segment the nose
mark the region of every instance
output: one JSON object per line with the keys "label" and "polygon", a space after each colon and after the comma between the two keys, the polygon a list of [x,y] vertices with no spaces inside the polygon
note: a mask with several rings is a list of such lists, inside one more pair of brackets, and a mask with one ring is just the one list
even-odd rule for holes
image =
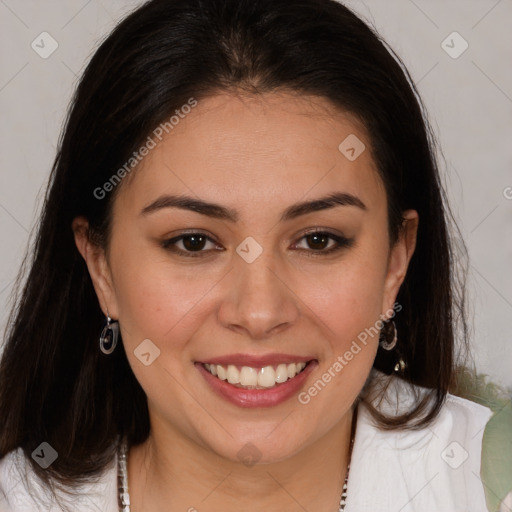
{"label": "nose", "polygon": [[235,257],[235,268],[229,273],[226,291],[218,312],[219,321],[224,327],[256,340],[262,340],[288,329],[295,324],[300,316],[299,300],[282,265],[278,265],[270,251],[264,251],[254,262],[248,263],[241,258]]}

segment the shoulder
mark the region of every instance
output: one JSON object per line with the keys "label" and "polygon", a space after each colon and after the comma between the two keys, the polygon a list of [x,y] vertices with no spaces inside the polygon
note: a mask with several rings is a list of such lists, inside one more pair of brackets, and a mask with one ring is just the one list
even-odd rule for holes
{"label": "shoulder", "polygon": [[10,452],[0,460],[0,512],[89,512],[101,510],[103,512],[117,512],[117,459],[113,460],[110,466],[105,469],[101,476],[67,493],[57,491],[55,496],[46,488],[45,488],[33,470],[22,449],[19,448]]}
{"label": "shoulder", "polygon": [[[404,512],[431,510],[438,512],[486,512],[484,487],[480,477],[483,432],[492,414],[489,409],[465,399],[448,395],[437,417],[428,426],[412,430],[381,430],[363,403],[360,407],[349,480],[349,498],[346,511],[393,510],[398,509]],[[375,372],[376,391],[372,402],[377,409],[389,416],[398,415],[409,409],[412,404],[427,393],[427,389],[411,385],[395,377],[391,379]]]}

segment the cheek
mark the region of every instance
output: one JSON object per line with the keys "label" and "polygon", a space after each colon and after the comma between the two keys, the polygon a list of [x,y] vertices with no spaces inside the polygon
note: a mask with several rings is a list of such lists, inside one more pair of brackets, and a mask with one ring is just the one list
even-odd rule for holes
{"label": "cheek", "polygon": [[330,316],[333,320],[333,330],[341,334],[345,342],[347,335],[352,339],[358,336],[360,332],[374,324],[378,319],[381,313],[380,309],[382,301],[383,287],[383,283],[379,276],[372,274],[370,271],[366,270],[358,274],[354,272],[343,284],[337,296],[336,307],[336,311],[331,304]]}
{"label": "cheek", "polygon": [[[170,265],[169,260],[164,255],[155,257],[155,251],[135,250],[123,251],[123,257],[116,259],[116,251],[112,250],[112,265],[115,291],[124,343],[132,350],[145,339],[151,339],[159,348],[166,347],[166,352],[177,352],[188,339],[193,329],[197,329],[201,302],[211,288],[214,280],[213,273],[207,273],[204,277],[198,278],[197,270],[187,269],[181,271]],[[121,254],[120,246],[117,254]]]}
{"label": "cheek", "polygon": [[319,371],[318,379],[323,382],[316,381],[302,396],[302,400],[311,400],[315,407],[324,412],[325,423],[334,422],[343,414],[358,396],[371,370],[377,352],[379,335],[379,319],[383,288],[382,273],[378,265],[371,267],[365,264],[363,258],[348,266],[320,292],[313,297],[314,309],[324,324],[329,328],[325,330],[327,345]]}
{"label": "cheek", "polygon": [[[213,284],[210,278],[198,279],[171,269],[167,261],[163,260],[147,259],[141,254],[131,253],[130,258],[124,258],[124,263],[115,274],[115,284],[122,338],[129,363],[137,379],[155,408],[162,414],[171,414],[168,419],[171,423],[180,424],[180,415],[185,416],[185,411],[181,407],[195,407],[187,393],[182,394],[176,379],[183,383],[189,376],[191,358],[189,348],[197,330],[201,327],[204,317],[204,302]],[[173,389],[174,405],[178,408],[172,414],[167,409],[170,389]],[[144,360],[139,358],[149,350],[152,361],[146,366]],[[143,340],[150,340],[159,350],[148,344]]]}
{"label": "cheek", "polygon": [[384,262],[378,257],[374,259],[369,254],[366,256],[354,253],[334,272],[331,272],[322,279],[308,279],[308,283],[303,283],[302,296],[305,302],[324,323],[330,331],[329,338],[333,339],[333,349],[340,350],[366,328],[373,326],[383,312],[381,307],[384,290]]}

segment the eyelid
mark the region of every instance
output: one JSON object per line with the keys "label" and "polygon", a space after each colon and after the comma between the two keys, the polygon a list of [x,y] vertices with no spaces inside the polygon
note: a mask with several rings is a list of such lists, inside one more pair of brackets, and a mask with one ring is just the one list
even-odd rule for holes
{"label": "eyelid", "polygon": [[332,228],[324,227],[323,227],[319,226],[321,227],[316,227],[307,229],[300,234],[301,238],[308,235],[317,233],[326,234],[331,236],[336,237],[347,239],[341,232],[335,232]]}

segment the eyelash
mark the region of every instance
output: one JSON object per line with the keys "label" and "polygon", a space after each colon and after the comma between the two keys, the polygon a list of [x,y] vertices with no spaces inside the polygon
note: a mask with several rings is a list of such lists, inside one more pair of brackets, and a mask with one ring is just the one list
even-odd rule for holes
{"label": "eyelash", "polygon": [[[299,240],[299,242],[309,236],[314,235],[323,235],[330,239],[335,241],[337,245],[328,249],[321,250],[307,249],[297,249],[302,251],[306,251],[308,257],[326,256],[334,253],[346,248],[353,246],[354,242],[353,238],[349,239],[331,232],[319,229],[317,229],[304,233]],[[162,242],[162,247],[165,249],[185,257],[203,257],[203,253],[206,253],[212,250],[186,251],[178,248],[174,245],[185,238],[193,236],[202,236],[206,238],[206,240],[215,244],[216,242],[204,232],[198,231],[185,233]]]}

